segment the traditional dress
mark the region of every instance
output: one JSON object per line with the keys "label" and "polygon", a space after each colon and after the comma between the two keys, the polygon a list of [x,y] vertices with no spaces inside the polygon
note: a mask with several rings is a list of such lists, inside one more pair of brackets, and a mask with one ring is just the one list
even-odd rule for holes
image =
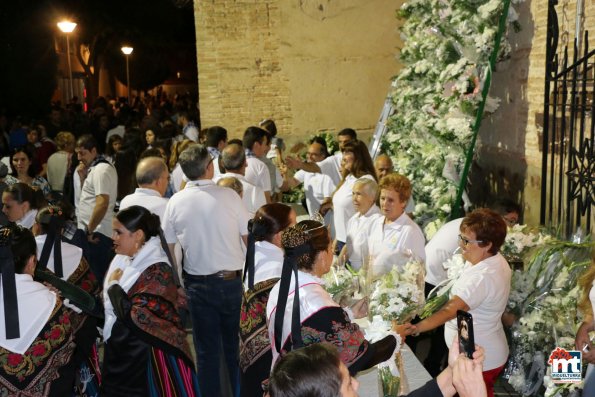
{"label": "traditional dress", "polygon": [[[158,237],[153,237],[145,243],[133,258],[121,255],[117,255],[112,262],[105,279],[104,290],[105,321],[104,332],[105,348],[102,389],[102,396],[199,396],[198,383],[184,329],[178,311],[178,294],[171,267]],[[111,275],[117,268],[123,271],[118,282],[107,283]]]}
{"label": "traditional dress", "polygon": [[20,338],[7,340],[5,330],[4,296],[0,293],[0,364],[0,395],[29,397],[48,396],[70,396],[74,384],[75,370],[73,363],[73,356],[75,349],[74,334],[81,323],[76,319],[77,315],[63,305],[62,301],[43,284],[33,281],[32,275],[24,274],[15,274],[18,303]]}
{"label": "traditional dress", "polygon": [[[56,274],[56,262],[58,262],[59,272],[62,279],[80,288],[94,297],[100,297],[100,284],[91,270],[88,263],[82,254],[82,249],[74,245],[61,241],[55,242],[52,236],[48,242],[48,235],[44,234],[35,237],[37,248],[37,257],[39,261],[38,269],[44,268]],[[76,356],[77,360],[76,379],[74,394],[91,396],[99,393],[101,378],[98,350],[96,339],[98,335],[97,330],[97,318],[84,314],[78,314],[77,319],[80,323],[75,337],[77,344]],[[61,261],[55,261],[55,243],[60,245]]]}
{"label": "traditional dress", "polygon": [[254,396],[262,397],[263,393],[261,383],[269,377],[272,360],[271,343],[268,336],[266,310],[270,292],[281,276],[281,271],[283,263],[283,253],[282,249],[267,241],[255,242],[254,269],[254,285],[250,289],[246,283],[242,302],[240,318],[240,357],[241,379],[241,391],[243,397]]}
{"label": "traditional dress", "polygon": [[[351,321],[347,312],[334,302],[323,286],[322,280],[308,273],[298,271],[299,293],[299,302],[301,325],[301,334],[304,346],[312,344],[325,342],[333,344],[338,350],[341,360],[349,369],[352,374],[388,359],[392,354],[396,345],[396,340],[391,336],[378,342],[378,349],[367,341],[358,325]],[[274,327],[281,282],[276,285],[271,292],[267,306],[267,312],[269,336],[272,346],[273,366],[281,355],[292,350],[291,330],[292,326],[293,301],[295,290],[294,285],[295,281],[292,276],[284,315],[283,328],[281,338],[282,346],[279,350],[275,345],[275,331]]]}

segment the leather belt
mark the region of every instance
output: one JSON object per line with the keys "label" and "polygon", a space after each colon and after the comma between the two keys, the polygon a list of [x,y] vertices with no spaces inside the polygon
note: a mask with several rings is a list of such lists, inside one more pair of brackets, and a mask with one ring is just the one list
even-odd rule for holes
{"label": "leather belt", "polygon": [[232,280],[242,276],[242,270],[230,271],[224,270],[208,275],[192,275],[184,272],[184,277],[190,280],[203,280],[216,278],[226,280]]}

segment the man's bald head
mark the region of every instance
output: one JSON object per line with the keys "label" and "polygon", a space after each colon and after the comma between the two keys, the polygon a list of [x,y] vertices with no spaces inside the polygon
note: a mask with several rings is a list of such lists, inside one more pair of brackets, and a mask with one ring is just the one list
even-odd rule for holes
{"label": "man's bald head", "polygon": [[378,178],[380,179],[393,171],[393,163],[391,159],[388,155],[384,154],[380,154],[375,160],[374,165]]}
{"label": "man's bald head", "polygon": [[243,146],[238,144],[233,143],[226,146],[221,153],[223,166],[227,171],[239,173],[244,167],[246,162],[246,158],[245,153]]}
{"label": "man's bald head", "polygon": [[[169,176],[169,171],[163,159],[159,157],[148,157],[141,160],[138,164],[136,170],[136,178],[139,186],[145,188],[151,188],[160,192],[161,196],[165,193]],[[165,190],[163,189],[163,185],[165,185]]]}

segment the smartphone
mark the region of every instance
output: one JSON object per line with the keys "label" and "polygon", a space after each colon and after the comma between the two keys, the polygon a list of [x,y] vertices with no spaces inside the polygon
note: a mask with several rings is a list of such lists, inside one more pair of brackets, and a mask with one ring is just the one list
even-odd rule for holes
{"label": "smartphone", "polygon": [[469,312],[458,310],[457,313],[457,323],[458,333],[459,349],[460,353],[464,353],[468,358],[472,359],[475,348],[474,336],[473,327],[473,320],[472,316]]}

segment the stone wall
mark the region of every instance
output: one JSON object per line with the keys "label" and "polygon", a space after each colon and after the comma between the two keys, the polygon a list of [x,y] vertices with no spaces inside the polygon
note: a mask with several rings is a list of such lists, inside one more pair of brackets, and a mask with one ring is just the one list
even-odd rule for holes
{"label": "stone wall", "polygon": [[[545,58],[546,44],[548,0],[527,0],[517,6],[522,31],[510,35],[513,51],[510,59],[498,65],[492,84],[491,93],[503,98],[498,112],[483,121],[481,129],[477,160],[474,165],[472,180],[476,200],[481,201],[489,197],[500,196],[519,199],[524,205],[524,223],[535,225],[539,223],[542,152],[542,135],[544,95]],[[576,1],[561,0],[557,6],[560,34],[558,52],[562,53],[564,47],[568,42],[572,48],[574,38]],[[585,0],[584,28],[595,33],[595,0]]]}
{"label": "stone wall", "polygon": [[336,131],[346,127],[356,128],[366,138],[373,132],[392,78],[398,71],[396,56],[399,46],[398,21],[394,15],[402,2],[385,0],[301,0],[297,1],[267,0],[194,0],[195,11],[201,118],[202,126],[219,125],[225,126],[233,137],[241,136],[246,127],[254,125],[264,118],[274,118],[281,134],[293,143],[321,130]]}

